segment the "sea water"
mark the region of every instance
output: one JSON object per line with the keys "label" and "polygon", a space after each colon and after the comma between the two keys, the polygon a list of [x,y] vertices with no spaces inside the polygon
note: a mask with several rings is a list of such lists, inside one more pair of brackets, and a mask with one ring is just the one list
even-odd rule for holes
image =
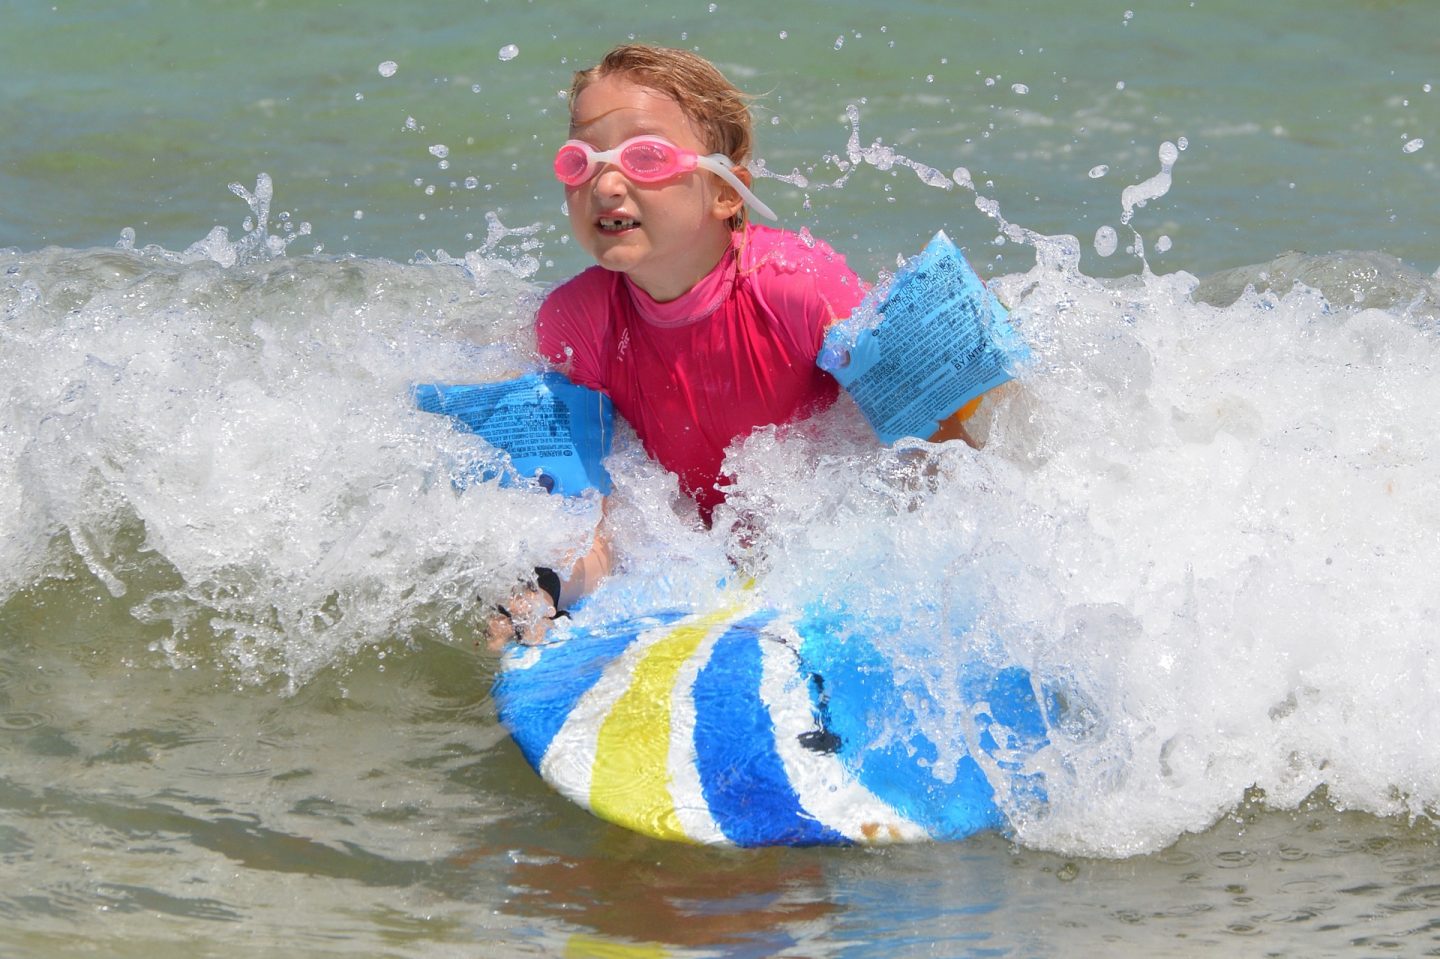
{"label": "sea water", "polygon": [[[0,850],[4,952],[11,955],[1120,955],[1420,953],[1434,948],[1440,770],[1434,758],[1440,508],[1434,493],[1439,305],[1434,14],[1424,0],[1373,6],[1180,2],[1104,10],[1053,4],[610,5],[601,20],[523,3],[215,7],[176,3],[11,5],[0,41],[0,190]],[[789,227],[827,238],[875,281],[944,227],[1008,305],[1034,359],[973,421],[981,445],[876,447],[847,401],[806,425],[759,431],[731,453],[736,489],[711,530],[698,526],[671,478],[621,435],[610,521],[631,585],[596,600],[593,617],[636,603],[704,606],[739,562],[773,604],[843,603],[876,622],[904,619],[886,654],[943,693],[921,725],[942,745],[933,774],[948,776],[960,747],[943,681],[962,656],[1021,662],[1067,704],[1039,767],[1051,800],[1004,835],[907,849],[728,852],[660,845],[605,826],[547,791],[495,723],[477,618],[537,564],[556,565],[591,534],[599,504],[455,480],[488,453],[410,403],[411,383],[497,379],[535,367],[529,323],[546,288],[584,265],[545,169],[564,128],[568,73],[628,36],[698,47],[759,98],[759,189]]]}

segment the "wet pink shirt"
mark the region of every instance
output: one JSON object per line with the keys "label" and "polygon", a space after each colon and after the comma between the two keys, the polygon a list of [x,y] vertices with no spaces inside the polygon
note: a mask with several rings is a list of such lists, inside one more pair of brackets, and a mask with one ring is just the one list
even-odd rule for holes
{"label": "wet pink shirt", "polygon": [[721,465],[729,443],[761,426],[788,422],[829,405],[837,397],[838,383],[814,365],[826,326],[847,316],[863,297],[864,287],[839,254],[821,241],[808,242],[795,233],[752,225],[732,238],[732,246],[717,266],[690,291],[673,301],[657,302],[622,274],[594,266],[551,292],[536,318],[539,351],[578,384],[604,391],[635,430],[651,457],[679,476],[682,489],[695,498],[705,519],[724,498]]}

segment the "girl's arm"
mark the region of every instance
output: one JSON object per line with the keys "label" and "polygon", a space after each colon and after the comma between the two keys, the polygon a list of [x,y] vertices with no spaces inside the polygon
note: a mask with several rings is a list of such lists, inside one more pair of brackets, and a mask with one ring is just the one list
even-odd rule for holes
{"label": "girl's arm", "polygon": [[949,440],[960,439],[972,447],[979,448],[979,444],[971,437],[965,426],[965,422],[971,418],[979,407],[982,397],[976,397],[947,418],[940,421],[938,430],[927,439],[932,443],[942,443]]}
{"label": "girl's arm", "polygon": [[558,579],[558,602],[544,586],[544,574],[537,570],[541,582],[513,596],[487,619],[488,648],[498,653],[508,642],[517,641],[532,645],[543,641],[553,620],[594,590],[609,574],[613,567],[613,555],[605,522],[608,500],[602,503],[601,521],[597,527],[588,550],[577,558],[563,576],[552,570],[551,588],[555,588],[554,579]]}

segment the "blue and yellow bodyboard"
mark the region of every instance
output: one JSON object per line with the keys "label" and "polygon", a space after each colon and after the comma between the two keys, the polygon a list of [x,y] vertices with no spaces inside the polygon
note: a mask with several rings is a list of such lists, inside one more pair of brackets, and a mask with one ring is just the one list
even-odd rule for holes
{"label": "blue and yellow bodyboard", "polygon": [[972,664],[958,670],[954,687],[945,691],[946,709],[961,707],[956,729],[946,729],[946,751],[964,750],[958,761],[939,763],[941,749],[920,730],[919,716],[942,711],[924,685],[901,678],[864,629],[836,614],[784,616],[741,602],[707,614],[659,614],[607,626],[573,627],[558,642],[507,650],[494,688],[499,714],[528,762],[558,791],[603,819],[659,839],[742,846],[909,842],[956,839],[1007,825],[1007,812],[1037,809],[1045,798],[1034,758],[1048,743],[1045,702],[1025,670]]}

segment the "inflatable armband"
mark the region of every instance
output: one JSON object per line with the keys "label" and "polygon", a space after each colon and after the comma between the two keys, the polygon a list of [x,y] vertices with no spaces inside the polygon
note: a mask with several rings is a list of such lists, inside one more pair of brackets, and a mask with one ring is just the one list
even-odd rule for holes
{"label": "inflatable armband", "polygon": [[874,290],[849,318],[828,331],[817,364],[835,377],[852,396],[882,441],[889,444],[905,436],[930,437],[944,420],[987,391],[1011,379],[1016,368],[1030,356],[1027,345],[1008,323],[1006,310],[987,289],[943,230],[898,272],[888,287]]}
{"label": "inflatable armband", "polygon": [[512,470],[488,472],[470,479],[484,481],[499,473],[502,485],[513,483],[516,476],[535,479],[549,491],[574,496],[592,488],[608,495],[611,481],[601,462],[610,451],[613,428],[613,410],[610,398],[596,391],[574,385],[559,373],[527,374],[511,381],[480,385],[418,384],[414,389],[415,404],[423,411],[452,416],[460,426],[508,454]]}

